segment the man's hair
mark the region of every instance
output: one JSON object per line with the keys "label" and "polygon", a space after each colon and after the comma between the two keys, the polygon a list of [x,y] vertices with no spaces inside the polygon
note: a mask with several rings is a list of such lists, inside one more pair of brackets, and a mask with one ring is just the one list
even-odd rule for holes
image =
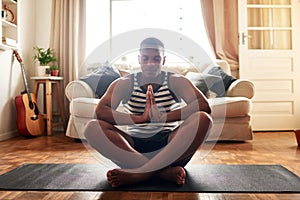
{"label": "man's hair", "polygon": [[141,42],[140,46],[140,50],[143,49],[149,48],[158,49],[164,51],[164,44],[158,39],[154,37],[150,37],[145,39]]}

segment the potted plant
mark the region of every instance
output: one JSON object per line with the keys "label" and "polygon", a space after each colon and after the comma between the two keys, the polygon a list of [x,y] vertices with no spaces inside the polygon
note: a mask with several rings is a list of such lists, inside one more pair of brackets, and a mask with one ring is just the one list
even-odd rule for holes
{"label": "potted plant", "polygon": [[55,66],[51,66],[50,68],[51,74],[51,76],[58,76],[59,70],[59,68],[56,64]]}
{"label": "potted plant", "polygon": [[45,69],[46,73],[46,76],[50,76],[51,75],[51,71],[50,67]]}
{"label": "potted plant", "polygon": [[33,58],[35,62],[39,62],[40,66],[38,68],[38,76],[45,76],[46,74],[46,69],[50,67],[48,63],[55,62],[57,59],[54,54],[54,51],[52,49],[48,48],[47,49],[35,46],[36,47],[33,47],[35,51]]}

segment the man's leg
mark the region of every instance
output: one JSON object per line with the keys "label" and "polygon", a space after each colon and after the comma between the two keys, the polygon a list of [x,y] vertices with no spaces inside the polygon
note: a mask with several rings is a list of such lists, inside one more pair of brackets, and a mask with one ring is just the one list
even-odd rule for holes
{"label": "man's leg", "polygon": [[137,168],[143,165],[148,162],[148,158],[147,158],[132,148],[130,144],[134,143],[133,142],[130,136],[118,129],[114,126],[104,121],[98,120],[91,120],[86,126],[85,131],[84,129],[84,134],[89,144],[94,148],[102,155],[107,158],[111,160],[115,163],[122,168]]}
{"label": "man's leg", "polygon": [[150,160],[142,166],[135,169],[118,169],[112,170],[108,172],[108,179],[111,184],[116,187],[118,186],[135,183],[145,180],[156,175],[162,178],[176,182],[180,184],[184,182],[185,174],[184,170],[182,166],[168,167],[173,164],[183,162],[189,160],[194,154],[198,148],[203,142],[212,123],[211,118],[207,113],[203,112],[196,112],[183,122],[180,126],[170,137],[170,142],[166,147]]}

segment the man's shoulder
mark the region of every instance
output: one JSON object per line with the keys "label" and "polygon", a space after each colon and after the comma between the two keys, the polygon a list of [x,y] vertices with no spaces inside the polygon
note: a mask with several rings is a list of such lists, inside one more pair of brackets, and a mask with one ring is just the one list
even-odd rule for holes
{"label": "man's shoulder", "polygon": [[181,88],[185,88],[189,86],[189,79],[187,78],[183,75],[176,73],[171,73],[173,72],[169,73],[169,83],[171,87]]}
{"label": "man's shoulder", "polygon": [[186,77],[180,74],[172,72],[167,72],[167,73],[170,78],[170,79],[174,79],[176,81],[182,79],[183,80],[188,79]]}

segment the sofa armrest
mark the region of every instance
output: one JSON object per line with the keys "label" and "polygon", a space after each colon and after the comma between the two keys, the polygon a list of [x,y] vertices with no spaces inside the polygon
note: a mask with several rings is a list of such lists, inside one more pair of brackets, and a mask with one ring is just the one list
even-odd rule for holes
{"label": "sofa armrest", "polygon": [[245,97],[251,99],[254,95],[254,85],[250,80],[244,79],[238,79],[232,83],[229,87],[227,91],[227,96],[230,97]]}
{"label": "sofa armrest", "polygon": [[92,98],[95,97],[94,93],[89,85],[83,81],[79,80],[75,80],[68,83],[65,89],[65,94],[69,101],[70,101],[75,98],[82,97]]}

